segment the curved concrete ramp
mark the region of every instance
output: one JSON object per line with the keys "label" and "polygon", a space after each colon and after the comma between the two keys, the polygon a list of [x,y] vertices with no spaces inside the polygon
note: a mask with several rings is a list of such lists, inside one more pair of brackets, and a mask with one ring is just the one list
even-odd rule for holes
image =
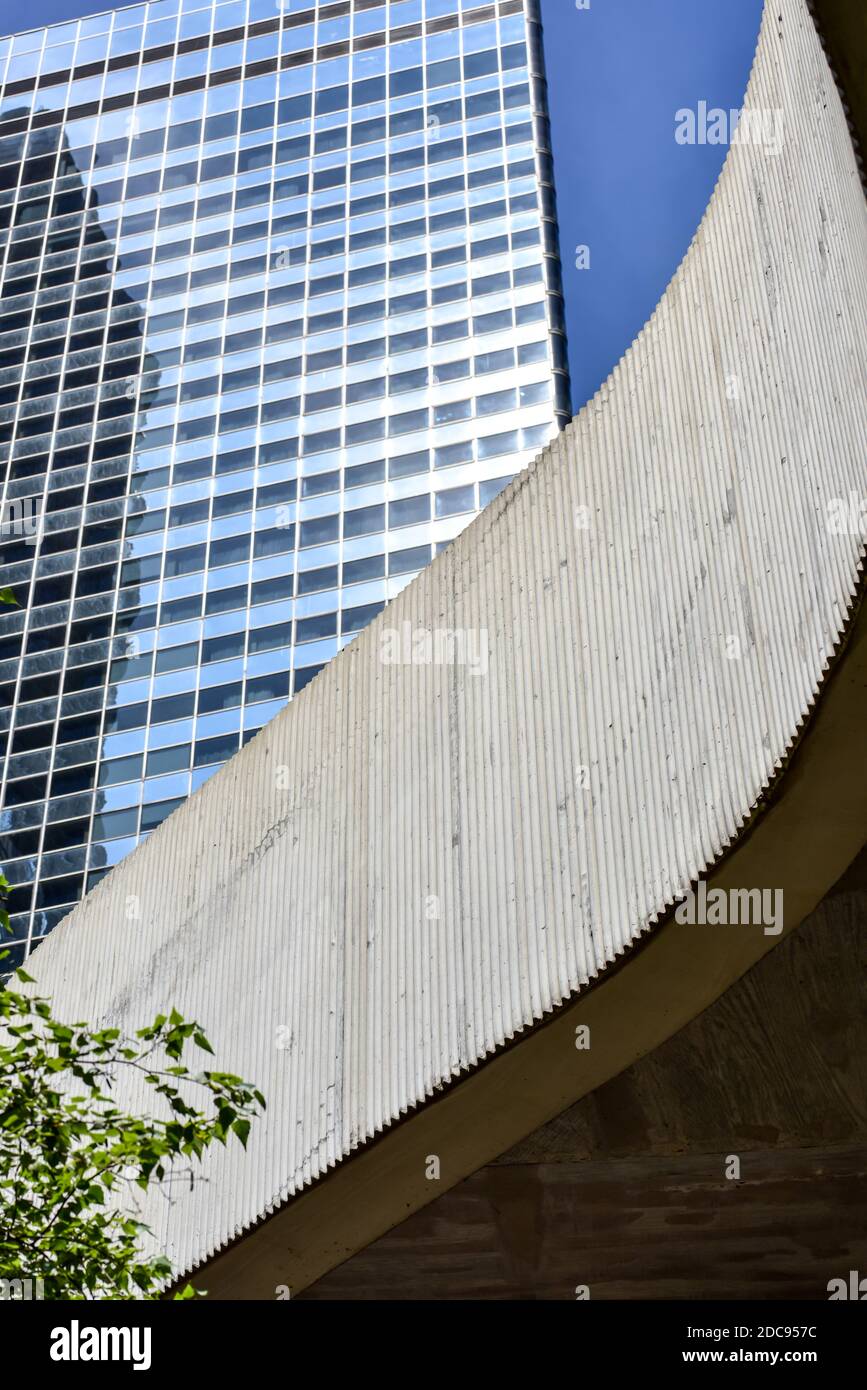
{"label": "curved concrete ramp", "polygon": [[[218,1062],[258,1082],[270,1105],[244,1156],[239,1149],[209,1157],[206,1182],[146,1212],[161,1245],[215,1297],[272,1297],[278,1283],[297,1290],[682,1026],[799,922],[856,853],[864,837],[863,753],[852,745],[864,679],[864,635],[855,622],[862,551],[857,500],[863,495],[867,232],[858,172],[842,106],[804,0],[778,0],[765,14],[747,102],[754,137],[735,144],[695,242],[652,319],[611,378],[563,435],[294,702],[92,893],[36,953],[31,969],[60,1012],[138,1026],[168,1004],[200,1019],[218,1047]],[[713,888],[784,892],[785,913],[743,926],[679,926],[669,909],[705,875]],[[761,142],[764,114],[783,113],[779,152]],[[440,1182],[426,1180],[427,1156],[439,1156]],[[132,1084],[123,1101],[146,1104]],[[130,898],[142,918],[124,920]]]}

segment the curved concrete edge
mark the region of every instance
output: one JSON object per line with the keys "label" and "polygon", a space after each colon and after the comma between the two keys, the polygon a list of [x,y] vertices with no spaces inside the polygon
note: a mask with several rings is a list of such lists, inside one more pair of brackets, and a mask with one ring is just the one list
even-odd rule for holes
{"label": "curved concrete edge", "polygon": [[[215,1299],[271,1299],[280,1285],[298,1294],[328,1272],[667,1040],[711,1004],[801,923],[860,852],[867,838],[867,790],[857,770],[867,762],[867,736],[861,716],[867,702],[867,614],[864,574],[847,629],[789,757],[771,790],[745,823],[734,845],[707,878],[708,890],[736,888],[745,882],[783,886],[788,906],[784,934],[772,939],[740,930],[728,936],[708,927],[680,927],[672,915],[576,998],[503,1050],[395,1126],[200,1267],[196,1278]],[[835,0],[806,0],[843,104],[863,183],[865,174],[862,152],[867,126],[864,71],[852,57],[852,19]],[[605,1049],[575,1049],[577,1029],[606,1040]],[[668,283],[671,287],[696,244],[712,209],[712,196],[681,265]],[[429,1155],[446,1158],[433,1192],[427,1177]],[[602,403],[613,385],[616,368],[584,409]],[[625,356],[650,328],[651,318]]]}
{"label": "curved concrete edge", "polygon": [[[785,890],[786,920],[783,934],[770,938],[754,927],[680,926],[672,915],[585,991],[441,1095],[420,1108],[194,1272],[195,1284],[215,1300],[271,1300],[281,1285],[297,1293],[667,1040],[708,1006],[803,922],[862,849],[867,827],[867,728],[862,714],[867,703],[867,605],[861,604],[810,723],[770,796],[756,812],[740,840],[707,879],[708,891],[736,889],[745,883]],[[430,1155],[440,1159],[440,1178],[434,1183],[426,1177]],[[590,1048],[576,1048],[577,1029],[588,1029]]]}
{"label": "curved concrete edge", "polygon": [[[696,929],[660,955],[665,909],[742,835],[803,729],[848,620],[858,584],[860,541],[821,529],[828,498],[843,496],[862,477],[856,358],[863,347],[863,205],[852,197],[857,171],[838,102],[801,0],[782,0],[766,13],[750,87],[749,103],[772,103],[791,95],[798,147],[775,169],[740,145],[730,155],[703,225],[656,313],[605,387],[540,459],[296,701],[107,879],[38,951],[34,972],[59,1007],[136,1026],[168,1000],[202,1018],[237,1071],[255,1078],[275,1103],[248,1154],[216,1155],[207,1185],[147,1215],[181,1270],[207,1266],[226,1296],[271,1296],[276,1282],[301,1287],[356,1248],[362,1216],[342,1208],[342,1231],[331,1231],[320,1204],[368,1173],[389,1215],[379,1214],[369,1240],[437,1192],[389,1181],[382,1155],[487,1078],[509,1077],[492,1107],[469,1109],[455,1180],[492,1155],[481,1148],[497,1134],[497,1151],[577,1096],[554,1084],[542,1114],[523,1098],[523,1061],[571,1009],[589,1008],[606,987],[582,1095],[694,1015],[769,946],[693,945]],[[474,683],[465,672],[384,668],[377,655],[384,627],[401,622],[496,635],[488,681]],[[628,1034],[617,980],[645,980],[644,1038]],[[265,1241],[284,1272],[267,1290],[245,1255]],[[653,950],[672,977],[670,1001],[639,963]],[[425,896],[439,893],[446,908],[438,933],[418,920]],[[274,1061],[273,1022],[289,1018],[295,1050]],[[591,757],[591,810],[576,798],[576,776]],[[727,634],[743,638],[743,660],[733,665],[719,652]],[[740,368],[744,399],[726,400],[726,371]],[[575,537],[582,508],[599,524],[586,541]],[[117,914],[131,898],[142,912],[132,931]],[[275,769],[296,775],[277,795]]]}

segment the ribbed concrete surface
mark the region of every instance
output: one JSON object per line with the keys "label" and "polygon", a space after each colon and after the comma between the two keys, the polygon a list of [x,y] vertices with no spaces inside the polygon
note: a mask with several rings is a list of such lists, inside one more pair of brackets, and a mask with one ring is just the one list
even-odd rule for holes
{"label": "ribbed concrete surface", "polygon": [[[180,1269],[190,1268],[424,1098],[603,971],[722,852],[761,798],[813,704],[857,589],[861,536],[828,529],[830,502],[864,494],[863,368],[867,359],[867,235],[860,184],[842,109],[803,0],[778,0],[766,14],[747,106],[783,112],[784,146],[777,157],[752,144],[736,144],[694,245],[653,318],[613,376],[563,436],[292,705],[95,890],[34,955],[31,970],[62,1012],[139,1026],[170,1003],[202,1021],[218,1046],[218,1062],[258,1082],[270,1102],[245,1158],[234,1149],[208,1160],[208,1182],[152,1202],[145,1215]],[[384,664],[383,633],[403,626],[486,636],[487,674],[474,675],[464,666]],[[141,921],[124,920],[128,902],[141,903]]]}

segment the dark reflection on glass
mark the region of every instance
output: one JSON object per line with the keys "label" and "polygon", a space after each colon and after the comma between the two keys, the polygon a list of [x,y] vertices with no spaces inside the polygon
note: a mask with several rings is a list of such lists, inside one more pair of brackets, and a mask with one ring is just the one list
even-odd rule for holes
{"label": "dark reflection on glass", "polygon": [[[0,291],[0,408],[22,396],[17,425],[0,423],[0,479],[7,484],[6,526],[0,538],[0,586],[11,586],[21,608],[0,616],[0,708],[12,712],[2,733],[7,779],[0,825],[0,858],[13,884],[8,905],[13,921],[13,955],[2,968],[13,968],[26,949],[28,932],[34,943],[56,924],[110,864],[108,847],[90,844],[92,830],[108,812],[106,788],[96,785],[103,710],[117,706],[117,686],[111,679],[119,653],[111,648],[113,613],[123,550],[124,511],[145,511],[134,463],[142,423],[159,386],[158,360],[145,350],[143,308],[126,290],[115,287],[116,252],[98,211],[113,189],[89,190],[84,180],[87,151],[74,152],[60,126],[7,136],[0,144],[0,194],[19,173],[31,196],[6,217],[9,254]],[[136,561],[125,561],[124,602],[137,605]],[[108,825],[112,833],[137,834],[136,807]],[[119,654],[137,655],[136,634],[127,633]],[[35,881],[43,811],[46,815],[39,882]],[[90,444],[95,424],[103,425],[106,437]],[[49,776],[51,746],[56,743],[54,770]],[[25,108],[6,113],[9,117],[27,117]]]}

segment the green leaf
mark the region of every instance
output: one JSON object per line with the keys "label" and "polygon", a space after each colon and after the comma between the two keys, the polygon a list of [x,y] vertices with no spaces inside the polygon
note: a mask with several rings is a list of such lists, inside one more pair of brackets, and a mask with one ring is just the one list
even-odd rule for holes
{"label": "green leaf", "polygon": [[[50,1001],[0,986],[0,1275],[23,1278],[38,1267],[47,1299],[158,1299],[173,1270],[167,1258],[148,1253],[153,1237],[136,1218],[134,1192],[179,1175],[196,1180],[199,1164],[213,1143],[224,1143],[231,1130],[245,1146],[260,1099],[255,1088],[226,1071],[192,1075],[184,1065],[166,1067],[165,1056],[182,1051],[187,1039],[208,1041],[198,1023],[186,1023],[176,1009],[147,1027],[125,1036],[118,1028],[96,1029],[81,1019],[71,1025],[53,1016]],[[145,1115],[126,1111],[113,1100],[115,1081],[132,1065],[150,1086],[151,1107]],[[14,1176],[10,1179],[4,1157],[14,1152]],[[33,978],[19,968],[14,977],[30,984]],[[185,1301],[198,1295],[189,1285],[180,1294]]]}
{"label": "green leaf", "polygon": [[238,1118],[232,1125],[232,1129],[239,1139],[243,1147],[246,1148],[248,1138],[250,1130],[250,1124],[249,1120]]}

